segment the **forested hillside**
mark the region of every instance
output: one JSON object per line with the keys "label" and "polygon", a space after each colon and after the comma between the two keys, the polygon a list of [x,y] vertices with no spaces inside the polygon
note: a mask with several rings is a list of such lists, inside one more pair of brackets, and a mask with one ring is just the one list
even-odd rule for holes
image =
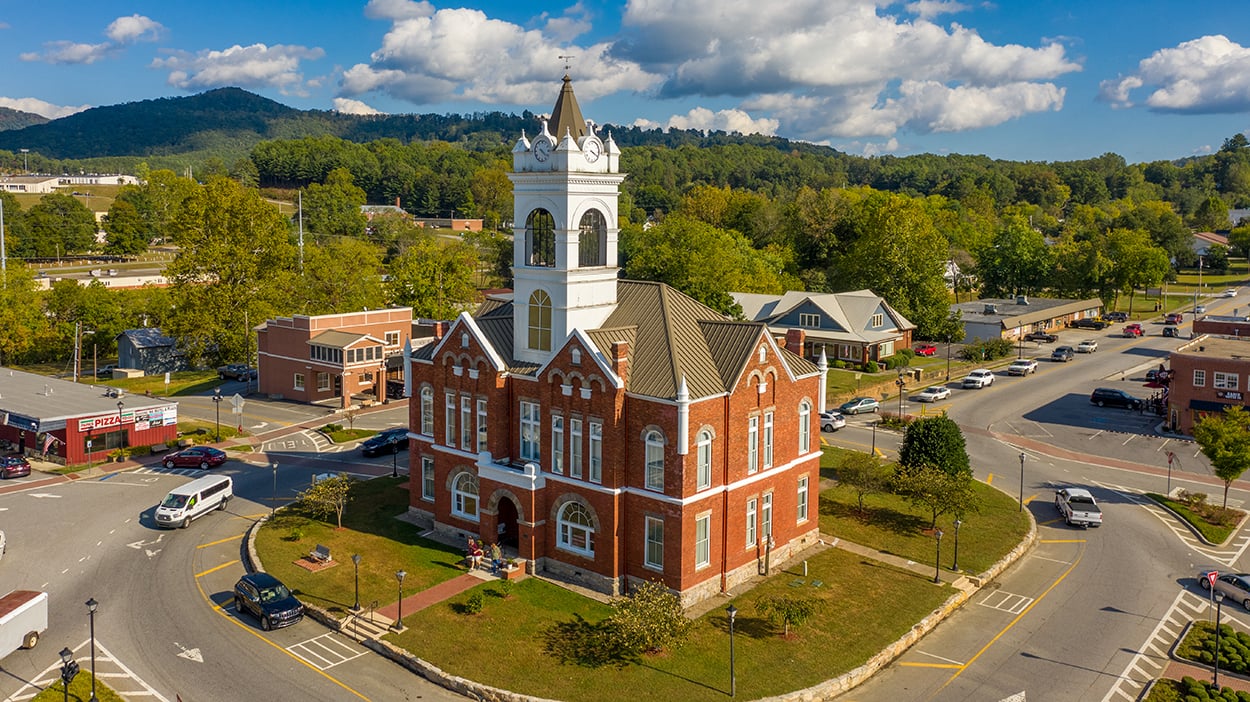
{"label": "forested hillside", "polygon": [[48,119],[40,115],[21,111],[5,107],[0,107],[0,131],[13,130],[18,130],[32,125],[36,125],[46,123]]}

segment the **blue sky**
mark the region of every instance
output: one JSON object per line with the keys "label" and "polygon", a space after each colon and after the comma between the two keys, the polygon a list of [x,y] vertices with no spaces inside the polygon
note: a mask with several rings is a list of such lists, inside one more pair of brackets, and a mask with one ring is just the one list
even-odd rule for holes
{"label": "blue sky", "polygon": [[756,132],[825,144],[855,154],[966,153],[1016,160],[1073,160],[1115,151],[1131,162],[1181,158],[1218,149],[1224,138],[1250,129],[1250,24],[1244,21],[1245,2],[1134,0],[913,0],[905,3],[858,0],[586,0],[573,3],[470,0],[453,4],[394,0],[235,0],[120,1],[43,0],[0,4],[0,105],[56,117],[94,106],[192,94],[234,85],[301,109],[398,113],[551,110],[567,58],[584,115],[599,122]]}

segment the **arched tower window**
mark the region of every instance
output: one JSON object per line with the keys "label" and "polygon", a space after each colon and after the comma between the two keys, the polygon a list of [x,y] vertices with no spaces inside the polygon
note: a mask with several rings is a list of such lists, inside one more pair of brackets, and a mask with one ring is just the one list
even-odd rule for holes
{"label": "arched tower window", "polygon": [[582,216],[579,226],[579,267],[594,267],[607,265],[606,256],[606,234],[607,230],[604,216],[599,210],[593,209],[588,211]]}
{"label": "arched tower window", "polygon": [[526,265],[540,267],[554,267],[556,258],[555,237],[555,223],[553,215],[544,209],[536,209],[529,214],[526,223]]}
{"label": "arched tower window", "polygon": [[535,350],[546,351],[551,350],[552,316],[552,306],[550,297],[544,290],[536,290],[529,299],[528,347]]}

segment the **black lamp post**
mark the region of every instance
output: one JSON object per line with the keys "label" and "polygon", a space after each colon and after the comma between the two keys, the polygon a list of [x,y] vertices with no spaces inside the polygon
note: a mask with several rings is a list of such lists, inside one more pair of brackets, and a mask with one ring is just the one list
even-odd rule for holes
{"label": "black lamp post", "polygon": [[91,647],[91,672],[92,676],[91,685],[92,690],[91,693],[90,702],[99,702],[96,696],[95,683],[96,678],[95,661],[94,617],[98,606],[98,602],[91,598],[84,604],[88,607]]}
{"label": "black lamp post", "polygon": [[935,573],[933,581],[936,584],[940,584],[940,546],[943,533],[940,529],[935,530],[936,544]]}
{"label": "black lamp post", "polygon": [[73,652],[67,648],[63,648],[59,654],[62,661],[61,674],[63,685],[65,702],[69,702],[68,689],[70,684],[79,671],[79,665],[73,658]]}
{"label": "black lamp post", "polygon": [[955,572],[959,572],[958,561],[959,534],[962,523],[961,519],[956,519],[954,523],[955,527],[954,542],[954,555],[951,570]]}
{"label": "black lamp post", "polygon": [[736,696],[735,650],[734,647],[734,636],[735,620],[738,609],[731,603],[727,608],[729,628],[730,652],[730,665],[731,697]]}
{"label": "black lamp post", "polygon": [[399,594],[397,619],[394,624],[394,629],[398,632],[402,632],[404,628],[402,621],[403,582],[407,574],[403,569],[396,572],[396,576],[398,583]]}
{"label": "black lamp post", "polygon": [[397,465],[398,440],[393,437],[391,442],[392,464],[393,471],[392,476],[394,478],[398,478]]}
{"label": "black lamp post", "polygon": [[350,557],[354,565],[355,595],[355,602],[352,611],[359,612],[361,608],[359,596],[359,584],[358,571],[359,565],[362,560],[360,554],[354,554]]}
{"label": "black lamp post", "polygon": [[951,378],[950,374],[951,356],[951,349],[952,337],[948,332],[947,338],[946,361],[946,374],[945,381],[949,383]]}
{"label": "black lamp post", "polygon": [[271,465],[273,476],[272,501],[271,502],[271,519],[274,515],[276,510],[277,490],[277,478],[278,464],[275,460]]}
{"label": "black lamp post", "polygon": [[1019,455],[1020,467],[1019,505],[1018,511],[1022,513],[1023,505],[1023,494],[1024,472],[1024,466],[1026,455],[1022,451]]}
{"label": "black lamp post", "polygon": [[875,439],[877,424],[875,420],[871,425],[872,427],[872,455],[876,455],[875,443]]}
{"label": "black lamp post", "polygon": [[1219,671],[1220,632],[1221,610],[1221,604],[1225,597],[1224,593],[1217,591],[1213,594],[1216,602],[1216,622],[1214,660],[1214,666],[1213,685],[1218,692],[1219,689],[1218,675]]}
{"label": "black lamp post", "polygon": [[121,433],[121,448],[125,448],[127,444],[127,436],[123,420],[124,401],[119,400],[117,403],[118,414],[119,418],[119,429]]}
{"label": "black lamp post", "polygon": [[220,388],[215,388],[214,391],[213,401],[215,406],[216,421],[215,436],[215,441],[219,443],[221,441],[220,436],[220,403],[222,399],[220,392]]}
{"label": "black lamp post", "polygon": [[903,411],[902,409],[903,403],[904,387],[906,383],[903,376],[904,372],[903,368],[898,368],[898,378],[896,382],[898,389],[898,403],[899,407],[898,414],[901,420]]}

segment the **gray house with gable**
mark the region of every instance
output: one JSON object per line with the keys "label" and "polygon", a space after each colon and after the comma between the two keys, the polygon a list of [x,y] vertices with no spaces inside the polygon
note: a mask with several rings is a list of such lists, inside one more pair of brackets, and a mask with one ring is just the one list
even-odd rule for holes
{"label": "gray house with gable", "polygon": [[138,328],[124,331],[116,337],[119,357],[119,367],[143,370],[146,375],[160,374],[188,369],[185,355],[177,349],[175,339],[164,335],[158,328]]}
{"label": "gray house with gable", "polygon": [[801,291],[791,291],[779,296],[747,293],[730,293],[742,308],[746,319],[766,323],[773,334],[787,335],[795,331],[803,332],[803,356],[816,361],[823,352],[830,363],[836,360],[858,364],[881,360],[911,346],[915,326],[882,298],[868,289],[843,293],[812,293]]}

